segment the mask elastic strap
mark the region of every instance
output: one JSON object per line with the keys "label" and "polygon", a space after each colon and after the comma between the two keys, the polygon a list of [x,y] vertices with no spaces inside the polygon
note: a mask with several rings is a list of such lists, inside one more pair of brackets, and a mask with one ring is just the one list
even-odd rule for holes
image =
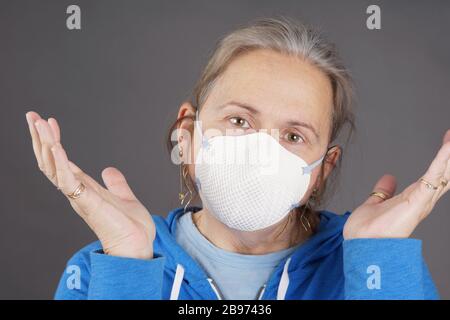
{"label": "mask elastic strap", "polygon": [[200,125],[199,112],[197,108],[196,112],[196,116],[194,121],[195,123],[195,127],[196,127],[198,132],[199,132],[201,139],[203,142],[203,138],[202,129]]}
{"label": "mask elastic strap", "polygon": [[314,168],[320,164],[323,160],[325,156],[324,154],[322,157],[309,165],[304,167],[302,167],[303,171],[303,174],[310,174]]}
{"label": "mask elastic strap", "polygon": [[206,148],[205,149],[209,147],[209,142],[207,138],[203,135],[202,129],[200,123],[199,115],[199,111],[197,109],[196,112],[196,120],[194,120],[195,124],[195,126],[197,129],[199,136],[200,134],[200,139],[202,148]]}

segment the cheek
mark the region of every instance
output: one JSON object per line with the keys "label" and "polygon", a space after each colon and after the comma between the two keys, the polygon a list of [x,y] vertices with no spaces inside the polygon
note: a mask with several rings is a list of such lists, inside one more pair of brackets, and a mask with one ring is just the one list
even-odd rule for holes
{"label": "cheek", "polygon": [[313,173],[310,178],[309,184],[306,192],[300,200],[302,205],[303,205],[307,202],[311,195],[313,191],[318,175],[317,173]]}
{"label": "cheek", "polygon": [[320,172],[321,171],[320,167],[317,167],[317,170],[314,171],[311,176],[308,188],[308,195],[310,192],[311,194],[314,188],[315,188],[319,178]]}

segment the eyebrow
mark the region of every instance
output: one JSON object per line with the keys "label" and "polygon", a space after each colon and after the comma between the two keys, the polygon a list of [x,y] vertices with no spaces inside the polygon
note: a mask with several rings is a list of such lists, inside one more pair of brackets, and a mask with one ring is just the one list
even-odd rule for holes
{"label": "eyebrow", "polygon": [[317,132],[313,126],[311,124],[300,121],[291,121],[293,120],[289,121],[288,122],[287,124],[291,126],[299,126],[304,127],[308,129],[313,133],[317,140],[318,138],[319,140],[319,136]]}
{"label": "eyebrow", "polygon": [[[320,139],[318,133],[314,127],[310,124],[302,121],[291,120],[286,123],[290,126],[298,126],[303,127],[310,130],[314,135],[316,139]],[[255,114],[260,114],[260,111],[254,107],[248,104],[235,101],[230,101],[220,106],[220,108],[228,106],[228,105],[232,105],[246,109],[251,112]]]}
{"label": "eyebrow", "polygon": [[248,104],[243,103],[235,101],[230,101],[220,106],[218,109],[220,109],[227,106],[232,105],[246,109],[251,112],[255,114],[260,114],[260,111],[254,107]]}

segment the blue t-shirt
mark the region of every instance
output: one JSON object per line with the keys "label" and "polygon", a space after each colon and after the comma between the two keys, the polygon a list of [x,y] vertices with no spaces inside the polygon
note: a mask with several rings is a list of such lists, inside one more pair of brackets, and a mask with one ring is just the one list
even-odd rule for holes
{"label": "blue t-shirt", "polygon": [[260,255],[248,255],[227,251],[216,246],[203,236],[197,228],[192,219],[192,212],[188,212],[178,217],[175,237],[178,243],[189,253],[214,281],[218,287],[224,299],[233,299],[252,300],[257,299],[260,291],[280,261],[287,257],[296,249],[298,245],[293,247],[276,252]]}

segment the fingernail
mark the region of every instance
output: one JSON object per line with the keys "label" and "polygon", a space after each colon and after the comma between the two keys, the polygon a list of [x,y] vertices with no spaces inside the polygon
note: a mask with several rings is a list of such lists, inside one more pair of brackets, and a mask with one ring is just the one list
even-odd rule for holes
{"label": "fingernail", "polygon": [[25,115],[27,123],[29,124],[27,125],[31,125],[30,118],[29,120],[28,111]]}

